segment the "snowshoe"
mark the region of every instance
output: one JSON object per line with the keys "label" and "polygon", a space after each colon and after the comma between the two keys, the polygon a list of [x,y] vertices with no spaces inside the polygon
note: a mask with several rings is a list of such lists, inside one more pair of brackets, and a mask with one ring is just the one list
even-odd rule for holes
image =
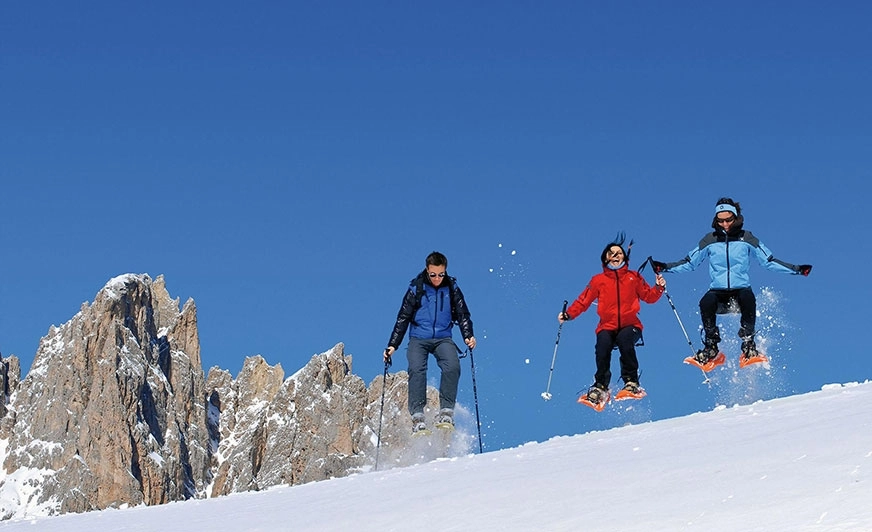
{"label": "snowshoe", "polygon": [[412,417],[412,436],[425,436],[431,434],[431,431],[427,427],[423,414],[417,415],[417,414]]}
{"label": "snowshoe", "polygon": [[636,382],[631,381],[626,383],[624,387],[616,394],[615,399],[617,401],[631,399],[641,399],[647,395],[645,390]]}
{"label": "snowshoe", "polygon": [[755,342],[751,340],[742,343],[742,353],[739,358],[739,367],[742,368],[759,363],[768,362],[768,357],[757,350]]}
{"label": "snowshoe", "polygon": [[444,408],[440,410],[440,412],[435,419],[435,427],[442,430],[450,431],[454,430],[453,413],[453,409],[448,408]]}
{"label": "snowshoe", "polygon": [[718,351],[716,343],[713,345],[708,345],[694,356],[690,356],[684,359],[685,363],[698,367],[706,373],[725,363],[726,359],[726,355],[722,352]]}
{"label": "snowshoe", "polygon": [[579,403],[587,406],[598,412],[602,411],[610,400],[610,395],[609,391],[595,384],[589,388],[588,392],[580,396],[577,401]]}

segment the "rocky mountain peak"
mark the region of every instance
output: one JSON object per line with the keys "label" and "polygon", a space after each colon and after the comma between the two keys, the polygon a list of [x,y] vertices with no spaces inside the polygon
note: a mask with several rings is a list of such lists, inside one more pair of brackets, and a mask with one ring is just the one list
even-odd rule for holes
{"label": "rocky mountain peak", "polygon": [[[405,412],[406,374],[391,375],[384,384],[380,375],[369,387],[352,372],[352,359],[342,343],[311,357],[301,369],[287,378],[281,364],[270,365],[262,356],[247,357],[237,378],[215,366],[205,378],[201,363],[196,304],[189,299],[180,310],[178,299],[171,299],[162,275],[153,280],[147,274],[128,274],[113,278],[65,324],[51,328],[41,340],[30,371],[22,381],[17,357],[0,358],[0,389],[5,391],[0,407],[0,518],[80,512],[124,505],[155,504],[262,489],[279,484],[295,484],[345,475],[372,466],[382,386],[386,384],[383,445],[401,448],[410,428]],[[430,389],[431,401],[436,402],[437,391]]]}
{"label": "rocky mountain peak", "polygon": [[[12,395],[7,416],[13,416],[3,468],[6,474],[1,490],[17,478],[29,477],[36,488],[16,506],[51,513],[75,512],[124,504],[155,504],[195,496],[208,480],[208,440],[202,399],[204,387],[196,328],[196,309],[191,303],[181,313],[164,289],[162,277],[155,283],[146,275],[126,275],[113,279],[65,325],[52,327],[40,343],[30,372]],[[14,510],[2,509],[7,516]]]}

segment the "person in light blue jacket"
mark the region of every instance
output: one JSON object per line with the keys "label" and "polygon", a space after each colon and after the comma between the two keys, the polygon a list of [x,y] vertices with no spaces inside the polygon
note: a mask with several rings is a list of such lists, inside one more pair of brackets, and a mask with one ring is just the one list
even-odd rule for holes
{"label": "person in light blue jacket", "polygon": [[727,197],[717,200],[712,227],[714,231],[705,235],[694,249],[680,261],[667,263],[651,260],[655,273],[666,272],[681,273],[695,270],[704,260],[708,259],[711,284],[699,303],[704,335],[704,348],[698,352],[695,358],[701,364],[705,364],[719,355],[718,344],[721,340],[716,321],[716,314],[729,312],[737,306],[741,316],[738,334],[742,339],[742,357],[747,360],[758,356],[755,340],[756,312],[756,298],[750,284],[749,270],[751,259],[755,258],[760,265],[772,271],[809,276],[812,265],[794,265],[775,258],[771,251],[749,231],[743,229],[744,220],[739,203]]}

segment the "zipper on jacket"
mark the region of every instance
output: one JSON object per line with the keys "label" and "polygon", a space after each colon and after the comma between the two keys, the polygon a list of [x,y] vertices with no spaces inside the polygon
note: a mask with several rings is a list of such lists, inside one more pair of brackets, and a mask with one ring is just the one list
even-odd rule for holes
{"label": "zipper on jacket", "polygon": [[435,338],[436,328],[436,323],[439,313],[439,307],[438,309],[439,301],[439,293],[438,288],[434,287],[434,293],[435,301],[433,307],[433,315],[431,320],[432,324],[432,329],[431,338]]}
{"label": "zipper on jacket", "polygon": [[432,332],[431,337],[434,338],[436,337],[437,320],[440,313],[444,308],[444,298],[440,291],[441,286],[439,287],[434,287],[435,291],[435,296],[434,313],[432,319]]}
{"label": "zipper on jacket", "polygon": [[726,275],[727,285],[727,289],[731,289],[731,278],[730,259],[729,236],[728,232],[725,230],[725,239],[726,253],[725,251],[727,270]]}
{"label": "zipper on jacket", "polygon": [[620,289],[619,274],[618,270],[615,270],[616,282],[617,318],[617,330],[620,331],[621,327],[621,310]]}

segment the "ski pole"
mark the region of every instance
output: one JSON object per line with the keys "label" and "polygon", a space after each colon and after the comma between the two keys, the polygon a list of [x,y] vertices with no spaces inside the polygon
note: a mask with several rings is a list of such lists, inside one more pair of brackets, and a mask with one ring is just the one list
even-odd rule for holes
{"label": "ski pole", "polygon": [[[696,353],[694,349],[693,344],[682,322],[675,306],[665,286],[663,287],[664,293],[683,332],[691,352],[691,357],[695,357]],[[638,270],[641,273],[644,269],[646,265],[650,262],[655,274],[660,274],[661,270],[656,266],[653,258],[650,255]],[[708,384],[711,382],[707,372],[701,367],[700,368],[704,375],[704,379],[703,383]]]}
{"label": "ski pole", "polygon": [[470,358],[474,397],[475,410],[476,414],[476,425],[478,433],[478,438],[480,454],[483,452],[483,446],[481,432],[481,426],[477,393],[476,377],[473,353],[473,348],[468,349]]}
{"label": "ski pole", "polygon": [[[683,332],[691,352],[691,356],[697,355],[694,349],[693,344],[682,322],[675,306],[668,292],[664,286],[664,294],[666,297],[668,302],[671,307],[676,318]],[[703,373],[705,378],[704,383],[709,383],[710,381],[707,373],[704,369],[700,368]]]}
{"label": "ski pole", "polygon": [[377,435],[377,446],[375,462],[375,469],[377,472],[378,468],[380,446],[380,440],[382,425],[383,414],[386,386],[386,379],[390,365],[391,367],[391,357],[387,355],[384,366],[383,381],[383,387],[381,397],[381,402]]}
{"label": "ski pole", "polygon": [[[549,392],[552,379],[560,338],[563,322],[561,322],[558,327],[557,335],[548,380],[546,388],[546,391],[541,394],[542,398],[546,401],[551,399],[553,395]],[[562,313],[565,316],[568,303],[568,301],[564,299]]]}
{"label": "ski pole", "polygon": [[682,322],[675,306],[667,290],[664,287],[664,294],[666,297],[668,302],[671,307],[689,346],[692,356],[696,355],[693,345],[685,328]]}

